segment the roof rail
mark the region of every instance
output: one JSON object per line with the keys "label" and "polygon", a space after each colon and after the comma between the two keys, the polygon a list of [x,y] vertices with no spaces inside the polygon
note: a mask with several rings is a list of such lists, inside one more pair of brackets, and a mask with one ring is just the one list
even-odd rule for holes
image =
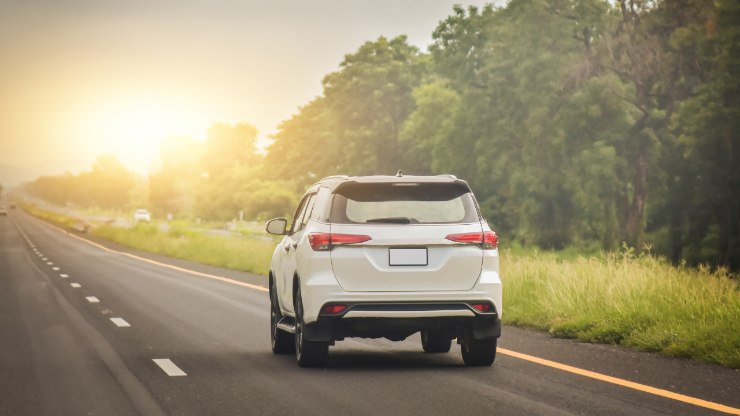
{"label": "roof rail", "polygon": [[347,175],[332,175],[323,178],[319,181],[321,181],[333,179],[345,179],[350,177]]}
{"label": "roof rail", "polygon": [[438,177],[444,177],[452,179],[458,179],[455,175],[449,174],[439,174]]}

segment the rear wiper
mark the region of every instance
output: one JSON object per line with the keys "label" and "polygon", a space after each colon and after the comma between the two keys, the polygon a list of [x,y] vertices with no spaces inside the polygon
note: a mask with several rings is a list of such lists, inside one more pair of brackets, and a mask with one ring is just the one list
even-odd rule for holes
{"label": "rear wiper", "polygon": [[410,224],[413,220],[407,217],[386,217],[384,218],[378,218],[370,219],[366,220],[366,223],[389,223],[406,224]]}

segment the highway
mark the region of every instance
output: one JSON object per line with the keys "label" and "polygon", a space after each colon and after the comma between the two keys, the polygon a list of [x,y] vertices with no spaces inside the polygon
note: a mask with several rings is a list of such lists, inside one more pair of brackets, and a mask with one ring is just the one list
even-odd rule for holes
{"label": "highway", "polygon": [[464,367],[457,344],[449,354],[423,354],[418,335],[403,341],[349,339],[332,346],[326,368],[299,369],[292,356],[273,356],[269,343],[269,303],[264,276],[211,267],[130,250],[86,236],[66,233],[16,209],[0,219],[0,415],[354,415],[456,415],[475,414],[516,415],[703,415],[740,414],[740,372],[718,366],[633,351],[626,348],[555,339],[542,332],[505,327],[496,361],[491,368]]}

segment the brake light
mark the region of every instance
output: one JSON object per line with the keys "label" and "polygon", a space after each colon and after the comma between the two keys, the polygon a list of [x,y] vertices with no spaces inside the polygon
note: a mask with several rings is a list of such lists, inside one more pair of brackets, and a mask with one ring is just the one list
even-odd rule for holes
{"label": "brake light", "polygon": [[492,231],[486,231],[484,232],[465,233],[455,234],[451,234],[445,237],[449,240],[460,243],[464,243],[479,244],[484,249],[497,249],[498,239],[496,233]]}
{"label": "brake light", "polygon": [[365,242],[371,240],[371,237],[366,235],[340,234],[332,233],[311,233],[309,236],[309,243],[314,251],[330,251],[334,245],[353,244]]}

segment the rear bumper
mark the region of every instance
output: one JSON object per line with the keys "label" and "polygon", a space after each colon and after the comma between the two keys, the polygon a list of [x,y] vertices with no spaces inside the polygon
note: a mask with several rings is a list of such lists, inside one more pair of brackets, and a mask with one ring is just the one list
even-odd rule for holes
{"label": "rear bumper", "polygon": [[[308,324],[319,320],[323,306],[331,303],[349,305],[365,305],[378,304],[382,305],[399,304],[404,305],[435,304],[439,305],[450,304],[467,305],[477,302],[491,303],[499,319],[502,314],[502,286],[497,272],[495,272],[483,273],[476,284],[471,290],[463,291],[428,291],[406,292],[344,292],[331,275],[322,279],[301,279],[301,286],[304,314],[304,322]],[[347,312],[353,311],[353,314],[345,318],[385,318],[389,319],[400,318],[473,317],[470,307],[465,307],[451,312],[449,308],[433,309],[420,310],[416,313],[409,309],[398,311],[379,308],[373,311],[366,309],[348,308]]]}
{"label": "rear bumper", "polygon": [[402,340],[419,331],[435,331],[443,334],[451,339],[455,338],[462,339],[471,336],[475,339],[487,339],[501,337],[501,322],[497,315],[493,314],[488,316],[460,317],[384,318],[324,317],[304,327],[304,337],[309,340],[330,342],[350,337],[375,338],[386,338],[396,341]]}

